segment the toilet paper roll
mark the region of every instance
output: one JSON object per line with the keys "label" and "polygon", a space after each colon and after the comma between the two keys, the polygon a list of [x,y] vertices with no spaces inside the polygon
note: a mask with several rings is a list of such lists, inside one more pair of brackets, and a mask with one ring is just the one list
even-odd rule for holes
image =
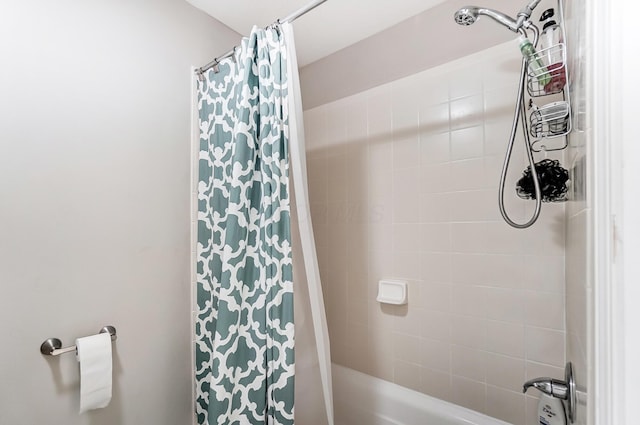
{"label": "toilet paper roll", "polygon": [[77,354],[77,358],[80,364],[80,376],[81,380],[80,389],[80,414],[92,409],[105,408],[109,403],[112,396],[112,352],[111,337],[109,333],[103,333],[76,339]]}

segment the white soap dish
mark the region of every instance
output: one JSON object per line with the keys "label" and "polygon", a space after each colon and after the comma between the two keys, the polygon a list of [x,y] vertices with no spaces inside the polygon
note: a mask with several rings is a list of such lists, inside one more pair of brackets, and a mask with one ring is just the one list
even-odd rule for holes
{"label": "white soap dish", "polygon": [[385,304],[402,305],[407,304],[407,282],[394,280],[379,280],[378,292],[376,300],[381,303]]}

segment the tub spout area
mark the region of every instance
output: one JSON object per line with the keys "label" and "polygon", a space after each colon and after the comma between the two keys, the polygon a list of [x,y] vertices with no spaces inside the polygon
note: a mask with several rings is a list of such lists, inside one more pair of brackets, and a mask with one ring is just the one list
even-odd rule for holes
{"label": "tub spout area", "polygon": [[560,399],[566,400],[568,396],[568,390],[567,386],[565,382],[560,380],[549,378],[537,378],[526,382],[523,386],[523,393],[526,393],[529,388],[533,387],[546,394]]}

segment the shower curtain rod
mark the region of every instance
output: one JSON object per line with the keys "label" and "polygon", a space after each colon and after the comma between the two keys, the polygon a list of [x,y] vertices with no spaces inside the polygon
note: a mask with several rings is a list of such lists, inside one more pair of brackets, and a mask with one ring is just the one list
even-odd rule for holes
{"label": "shower curtain rod", "polygon": [[[329,0],[317,0],[305,6],[282,19],[277,19],[272,25],[280,24],[283,23],[292,22]],[[232,56],[235,51],[235,47],[230,50],[221,56],[216,58],[212,61],[201,67],[195,70],[196,74],[202,76],[203,73],[212,68],[217,66],[221,60]]]}

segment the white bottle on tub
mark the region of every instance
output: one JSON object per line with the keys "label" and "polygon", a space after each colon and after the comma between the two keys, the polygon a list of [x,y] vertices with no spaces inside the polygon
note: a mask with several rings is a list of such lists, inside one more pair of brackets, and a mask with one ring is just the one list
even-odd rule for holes
{"label": "white bottle on tub", "polygon": [[542,394],[539,400],[538,409],[538,421],[539,425],[567,425],[564,406],[561,400],[545,394]]}

